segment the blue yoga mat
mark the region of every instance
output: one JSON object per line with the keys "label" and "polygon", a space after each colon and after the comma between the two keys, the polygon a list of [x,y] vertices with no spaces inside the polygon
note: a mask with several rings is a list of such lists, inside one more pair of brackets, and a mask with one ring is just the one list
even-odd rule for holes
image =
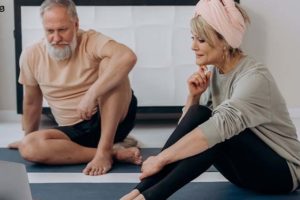
{"label": "blue yoga mat", "polygon": [[[116,200],[133,189],[136,184],[134,183],[33,183],[30,184],[34,200],[112,200]],[[282,195],[276,196],[259,194],[239,188],[228,182],[198,182],[196,183],[190,183],[170,197],[171,200],[199,200],[197,199],[206,200],[300,200],[300,191],[292,193],[288,195]],[[39,173],[52,172],[80,172],[86,165],[51,166],[34,164],[26,161],[21,158],[18,151],[4,148],[0,148],[0,160],[4,160],[22,163],[26,166],[28,172],[41,172]],[[121,163],[116,163],[111,173],[136,173],[140,171],[139,165],[137,166]],[[142,149],[142,153],[144,157],[158,153],[159,149]],[[216,171],[213,167],[211,170]]]}
{"label": "blue yoga mat", "polygon": [[[17,150],[13,150],[5,148],[0,148],[0,160],[22,163],[26,166],[27,173],[28,172],[41,172],[39,173],[47,172],[51,172],[56,173],[60,172],[67,173],[75,173],[80,172],[85,168],[86,164],[70,165],[45,165],[32,163],[27,161],[22,158]],[[124,163],[116,162],[113,167],[110,173],[139,173],[140,171],[140,166]],[[158,148],[141,148],[141,153],[144,159],[150,156],[151,155],[155,155],[161,150]],[[207,171],[218,171],[213,167],[212,167]]]}
{"label": "blue yoga mat", "polygon": [[[136,184],[130,183],[50,183],[48,184],[30,184],[34,200],[116,200],[133,189]],[[286,195],[263,195],[239,188],[228,182],[210,182],[208,183],[190,183],[174,194],[168,199],[173,200],[300,200],[300,192],[296,192]]]}

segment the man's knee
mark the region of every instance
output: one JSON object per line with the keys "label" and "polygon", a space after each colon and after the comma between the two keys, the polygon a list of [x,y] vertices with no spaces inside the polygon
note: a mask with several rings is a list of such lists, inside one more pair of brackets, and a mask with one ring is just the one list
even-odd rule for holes
{"label": "man's knee", "polygon": [[35,144],[36,142],[34,136],[30,134],[26,136],[22,139],[22,140],[20,144],[19,149],[20,154],[25,160],[32,161],[34,156],[35,154],[36,156],[36,149]]}
{"label": "man's knee", "polygon": [[19,149],[20,154],[22,158],[28,161],[39,163],[43,163],[44,162],[46,158],[42,156],[42,149],[44,145],[43,144],[43,138],[38,135],[39,134],[33,134],[33,133],[24,137],[20,144]]}

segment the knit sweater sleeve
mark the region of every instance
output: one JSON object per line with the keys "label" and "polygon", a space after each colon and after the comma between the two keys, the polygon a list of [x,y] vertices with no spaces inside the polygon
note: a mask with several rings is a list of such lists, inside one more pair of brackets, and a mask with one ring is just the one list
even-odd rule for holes
{"label": "knit sweater sleeve", "polygon": [[238,134],[247,128],[251,128],[270,121],[271,117],[271,113],[270,109],[271,105],[271,98],[270,80],[263,74],[254,71],[236,79],[230,88],[231,92],[231,96],[216,107],[213,111],[210,119],[199,126],[208,141],[210,147],[211,147],[220,142],[222,142]]}

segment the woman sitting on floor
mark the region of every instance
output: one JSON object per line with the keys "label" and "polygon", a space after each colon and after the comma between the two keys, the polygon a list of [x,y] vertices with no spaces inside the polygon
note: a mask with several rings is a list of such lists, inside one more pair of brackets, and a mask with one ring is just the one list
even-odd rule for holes
{"label": "woman sitting on floor", "polygon": [[[232,0],[202,0],[196,5],[195,16],[191,21],[192,37],[192,48],[195,53],[198,69],[188,80],[189,93],[180,122],[168,140],[160,153],[156,156],[149,157],[143,164],[141,170],[140,182],[133,191],[123,197],[122,200],[156,200],[165,199],[207,170],[213,164],[220,173],[232,183],[240,187],[249,189],[257,192],[274,194],[283,193],[288,193],[295,190],[299,187],[300,175],[300,143],[297,139],[296,130],[291,120],[284,100],[271,74],[266,67],[243,53],[239,48],[249,19],[244,10]],[[208,71],[206,65],[214,65],[212,71]],[[199,105],[205,98],[207,106]]]}

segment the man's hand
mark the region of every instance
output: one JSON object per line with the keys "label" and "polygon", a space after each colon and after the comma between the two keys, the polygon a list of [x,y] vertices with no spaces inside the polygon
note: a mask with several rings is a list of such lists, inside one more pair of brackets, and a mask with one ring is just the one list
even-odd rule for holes
{"label": "man's hand", "polygon": [[97,107],[98,107],[96,99],[92,97],[88,91],[83,97],[79,104],[77,108],[77,112],[79,117],[84,120],[89,120],[97,111]]}

